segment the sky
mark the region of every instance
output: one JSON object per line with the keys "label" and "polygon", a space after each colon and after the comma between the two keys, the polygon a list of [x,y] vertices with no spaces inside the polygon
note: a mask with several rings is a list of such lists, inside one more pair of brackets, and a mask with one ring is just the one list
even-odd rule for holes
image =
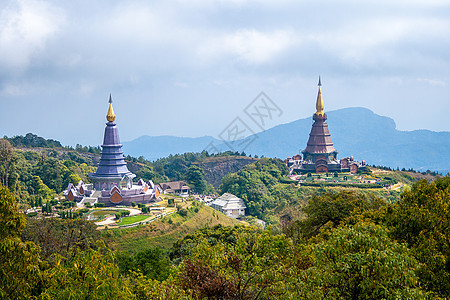
{"label": "sky", "polygon": [[[318,75],[322,80],[322,92],[326,111],[350,107],[366,107],[378,114],[393,118],[399,130],[425,129],[450,132],[450,0],[309,1],[195,0],[190,1],[98,0],[61,1],[53,0],[0,0],[0,136],[24,135],[28,132],[59,140],[65,145],[101,145],[109,95],[111,93],[121,140],[128,141],[143,135],[169,135],[195,137],[208,135],[216,137],[238,117],[255,132],[312,115],[315,110]],[[280,111],[261,127],[252,122],[245,113],[246,107],[252,104],[262,91]]]}

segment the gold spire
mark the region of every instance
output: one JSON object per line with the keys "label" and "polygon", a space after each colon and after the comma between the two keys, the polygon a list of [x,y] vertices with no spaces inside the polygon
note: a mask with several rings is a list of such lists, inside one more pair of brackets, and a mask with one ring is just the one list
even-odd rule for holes
{"label": "gold spire", "polygon": [[320,75],[319,77],[319,82],[318,86],[319,86],[317,99],[316,104],[316,115],[320,115],[322,116],[324,115],[323,108],[324,110],[324,106],[321,91],[321,84]]}
{"label": "gold spire", "polygon": [[111,95],[110,93],[109,102],[109,107],[106,118],[109,122],[113,122],[114,121],[116,116],[115,117],[114,111],[112,105],[112,100]]}

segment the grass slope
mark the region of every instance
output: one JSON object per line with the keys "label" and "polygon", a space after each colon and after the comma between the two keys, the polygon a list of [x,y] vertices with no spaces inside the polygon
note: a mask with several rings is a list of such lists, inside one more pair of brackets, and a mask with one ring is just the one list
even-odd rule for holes
{"label": "grass slope", "polygon": [[[231,226],[241,224],[241,222],[228,217],[216,211],[209,207],[196,202],[192,207],[188,209],[188,213],[186,217],[182,217],[177,213],[166,217],[161,220],[155,221],[149,224],[131,228],[126,228],[107,230],[102,233],[106,241],[112,248],[117,250],[135,252],[151,247],[160,247],[164,249],[169,249],[175,241],[182,238],[187,234],[191,233],[197,229],[221,224],[225,226]],[[199,212],[194,212],[197,207]]]}

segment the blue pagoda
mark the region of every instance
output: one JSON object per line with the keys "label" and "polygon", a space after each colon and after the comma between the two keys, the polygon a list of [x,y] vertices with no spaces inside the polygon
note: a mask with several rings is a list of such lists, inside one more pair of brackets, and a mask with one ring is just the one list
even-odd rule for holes
{"label": "blue pagoda", "polygon": [[109,108],[106,116],[107,120],[102,147],[101,159],[98,167],[95,173],[90,173],[89,176],[96,190],[101,190],[110,189],[114,186],[119,186],[128,188],[132,188],[132,179],[136,176],[128,170],[127,165],[124,159],[122,148],[122,144],[120,142],[118,131],[115,121],[116,116],[115,116],[112,104],[112,99],[110,94],[109,101]]}
{"label": "blue pagoda", "polygon": [[112,99],[110,94],[109,99],[109,106],[106,118],[107,120],[104,136],[100,161],[97,169],[95,173],[89,173],[89,177],[93,184],[84,184],[81,180],[76,187],[71,182],[63,193],[68,201],[76,201],[78,206],[81,206],[88,202],[92,204],[98,203],[102,203],[106,206],[125,205],[131,205],[132,202],[139,203],[147,203],[153,201],[159,197],[160,191],[151,180],[147,182],[141,179],[135,185],[132,180],[137,176],[129,171],[123,155],[122,146],[120,142],[117,126],[115,122],[115,116],[112,104]]}

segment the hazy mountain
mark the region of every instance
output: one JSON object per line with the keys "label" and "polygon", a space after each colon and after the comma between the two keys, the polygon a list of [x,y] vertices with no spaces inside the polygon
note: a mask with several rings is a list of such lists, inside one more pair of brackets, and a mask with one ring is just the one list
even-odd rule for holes
{"label": "hazy mountain", "polygon": [[194,138],[186,137],[164,136],[142,136],[134,140],[127,142],[123,142],[123,147],[124,155],[129,155],[137,157],[142,156],[151,161],[163,157],[165,157],[171,154],[181,154],[187,152],[201,152],[212,142],[219,145],[222,142],[212,137],[208,136]]}
{"label": "hazy mountain", "polygon": [[[392,167],[409,168],[424,171],[428,169],[446,173],[450,170],[450,132],[435,132],[427,130],[403,131],[397,130],[394,120],[388,117],[380,116],[365,108],[346,108],[327,113],[330,133],[339,157],[343,157],[352,155],[359,160],[365,159],[368,164],[383,165]],[[301,152],[306,146],[313,121],[311,117],[280,125],[254,135],[254,141],[245,148],[235,147],[231,149],[223,142],[212,137],[188,138],[168,136],[154,137],[144,136],[132,141],[124,143],[124,153],[134,156],[143,156],[151,160],[171,154],[203,151],[211,142],[221,151],[232,150],[261,156],[285,158]]]}

